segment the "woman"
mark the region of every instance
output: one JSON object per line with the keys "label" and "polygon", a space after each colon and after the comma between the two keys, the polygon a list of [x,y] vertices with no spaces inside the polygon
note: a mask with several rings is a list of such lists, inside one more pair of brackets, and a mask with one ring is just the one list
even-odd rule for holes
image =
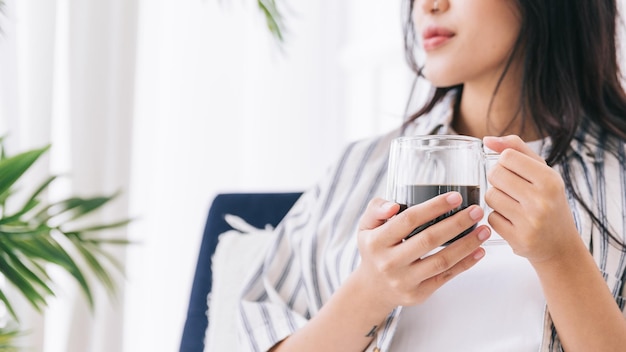
{"label": "woman", "polygon": [[[318,186],[305,193],[276,230],[276,240],[243,293],[240,315],[242,349],[257,351],[560,351],[623,351],[626,341],[624,282],[626,274],[626,150],[626,96],[620,84],[615,41],[617,9],[615,0],[589,1],[551,0],[417,0],[408,2],[405,33],[408,57],[415,71],[437,87],[430,101],[401,128],[378,138],[352,143]],[[472,206],[403,242],[410,230],[456,207],[461,202],[459,193],[448,193],[398,213],[399,205],[383,200],[389,144],[397,135],[456,134],[483,138],[485,146],[502,155],[488,175],[491,186],[484,198],[493,211],[484,218],[480,207]],[[473,232],[443,249],[439,246],[474,224],[479,224]],[[494,231],[507,241],[507,246],[483,246]],[[413,58],[413,44],[418,42],[426,59],[419,67]]]}

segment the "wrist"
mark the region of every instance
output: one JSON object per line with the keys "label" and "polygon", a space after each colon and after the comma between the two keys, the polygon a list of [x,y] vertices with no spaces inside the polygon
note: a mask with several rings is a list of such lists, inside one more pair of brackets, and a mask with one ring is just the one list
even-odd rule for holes
{"label": "wrist", "polygon": [[595,269],[597,267],[589,251],[579,237],[576,237],[562,246],[559,250],[549,257],[542,260],[529,261],[539,275],[551,273],[555,275],[559,275],[567,271],[577,272],[582,267],[586,267],[591,264]]}
{"label": "wrist", "polygon": [[358,301],[365,307],[366,307],[376,315],[385,317],[394,309],[398,306],[397,302],[391,299],[391,295],[385,293],[385,289],[381,289],[381,286],[376,284],[375,280],[366,271],[359,267],[348,278],[345,286],[356,296],[358,296]]}

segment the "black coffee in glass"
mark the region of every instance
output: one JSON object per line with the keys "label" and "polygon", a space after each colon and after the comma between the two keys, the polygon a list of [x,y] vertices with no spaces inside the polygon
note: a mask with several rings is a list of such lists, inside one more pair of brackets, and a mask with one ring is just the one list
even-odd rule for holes
{"label": "black coffee in glass", "polygon": [[[459,192],[462,197],[462,202],[460,206],[414,229],[406,238],[407,239],[417,234],[436,223],[468,207],[473,204],[480,205],[480,187],[475,185],[435,185],[411,185],[399,186],[399,194],[405,195],[406,202],[400,203],[400,213],[411,206],[416,205],[442,194],[453,191]],[[444,246],[449,244],[462,237],[470,233],[476,227],[474,225],[456,236],[452,239],[444,244]]]}

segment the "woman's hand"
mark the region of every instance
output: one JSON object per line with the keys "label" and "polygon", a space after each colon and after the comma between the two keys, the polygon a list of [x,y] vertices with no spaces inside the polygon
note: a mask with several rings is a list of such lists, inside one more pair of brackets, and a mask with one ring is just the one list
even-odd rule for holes
{"label": "woman's hand", "polygon": [[489,148],[501,154],[499,160],[488,172],[488,180],[493,187],[486,191],[485,201],[493,210],[488,219],[489,223],[510,245],[516,254],[527,258],[533,263],[554,259],[566,252],[573,236],[578,235],[570,208],[566,196],[564,183],[559,173],[547,165],[543,159],[532,151],[518,136],[508,136],[504,137],[484,137],[484,144]]}
{"label": "woman's hand", "polygon": [[580,239],[566,196],[562,177],[528,148],[518,136],[508,136],[499,138],[485,137],[484,144],[491,149],[502,154],[498,162],[491,170],[488,179],[494,187],[486,193],[486,202],[495,211],[488,216],[490,225],[506,239],[516,253],[529,259],[539,276],[550,314],[565,350],[570,351],[622,351],[626,343],[626,322],[589,251]]}
{"label": "woman's hand", "polygon": [[476,264],[478,260],[484,256],[484,249],[478,247],[491,235],[488,226],[480,226],[466,236],[456,241],[434,254],[425,256],[435,249],[477,223],[483,216],[483,211],[479,206],[473,205],[434,225],[405,241],[405,237],[415,228],[437,217],[458,207],[461,203],[461,195],[456,192],[450,192],[409,208],[398,214],[399,205],[379,198],[372,200],[368,206],[359,223],[358,245],[361,256],[361,262],[354,274],[362,284],[361,287],[371,288],[370,292],[378,296],[376,300],[386,305],[386,309],[390,310],[400,305],[405,306],[418,304],[424,301],[437,289],[452,278]]}
{"label": "woman's hand", "polygon": [[417,304],[424,301],[438,288],[460,273],[472,267],[484,254],[484,250],[478,246],[491,235],[488,226],[482,226],[437,252],[426,257],[432,251],[477,223],[483,216],[483,210],[477,206],[471,206],[440,222],[431,226],[405,241],[405,237],[419,226],[460,206],[462,200],[459,192],[451,192],[411,207],[398,214],[400,205],[377,198],[370,202],[359,222],[358,239],[361,261],[357,267],[306,325],[276,346],[276,351],[363,351],[370,343],[374,335],[391,311],[397,307]]}

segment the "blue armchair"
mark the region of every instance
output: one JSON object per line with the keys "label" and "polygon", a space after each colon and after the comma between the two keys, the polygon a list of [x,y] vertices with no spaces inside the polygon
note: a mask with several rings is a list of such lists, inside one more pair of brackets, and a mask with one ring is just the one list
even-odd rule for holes
{"label": "blue armchair", "polygon": [[197,261],[187,313],[180,346],[180,352],[203,352],[205,333],[208,326],[207,308],[207,296],[211,290],[212,282],[211,259],[217,245],[219,235],[231,229],[223,217],[227,214],[232,214],[240,217],[253,226],[263,228],[267,224],[275,226],[279,223],[302,193],[296,192],[288,192],[284,193],[226,193],[218,194],[214,199],[209,210]]}

